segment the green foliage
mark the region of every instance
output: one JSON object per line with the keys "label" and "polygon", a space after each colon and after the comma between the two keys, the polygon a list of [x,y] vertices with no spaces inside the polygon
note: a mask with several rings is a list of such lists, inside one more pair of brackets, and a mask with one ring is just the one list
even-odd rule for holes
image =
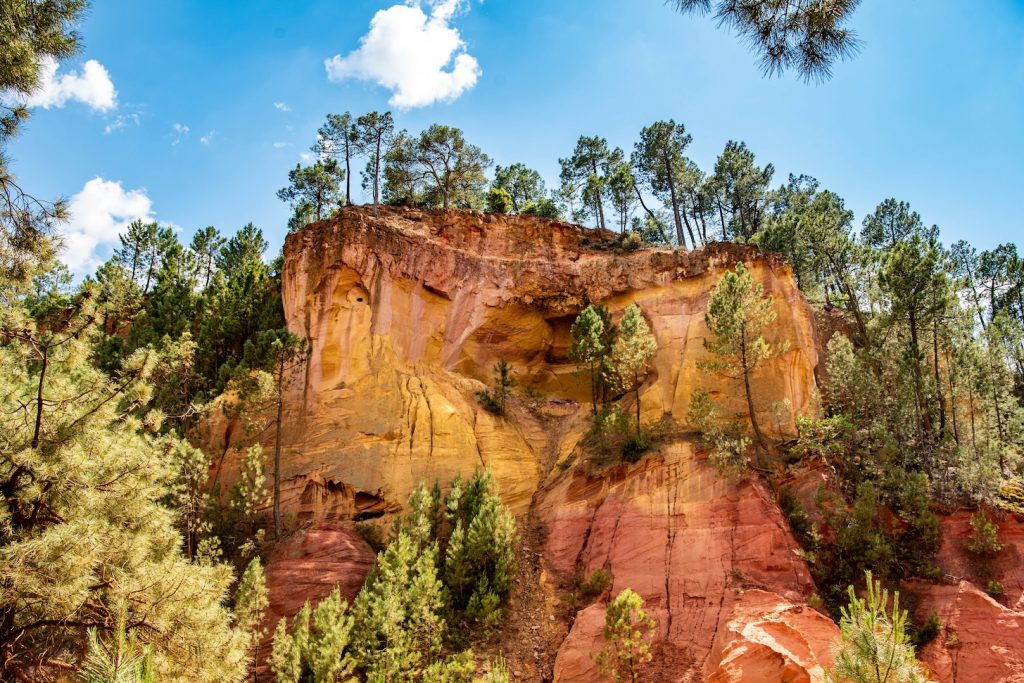
{"label": "green foliage", "polygon": [[591,382],[592,406],[593,415],[597,415],[599,403],[606,403],[607,391],[606,370],[615,339],[615,329],[611,322],[611,317],[606,307],[600,304],[589,306],[581,312],[571,327],[572,344],[569,351],[569,359],[576,364],[581,373],[586,373]]}
{"label": "green foliage", "polygon": [[307,601],[294,618],[292,632],[288,633],[286,620],[282,618],[275,632],[269,663],[278,683],[332,683],[351,680],[357,663],[349,646],[354,625],[354,619],[346,601],[341,598],[339,590],[335,588],[330,595],[319,602],[314,610]]}
{"label": "green foliage", "polygon": [[524,215],[532,215],[551,220],[560,220],[562,217],[561,211],[556,203],[548,198],[541,197],[534,201],[526,204],[520,212]]}
{"label": "green foliage", "polygon": [[578,590],[581,596],[586,599],[593,599],[603,594],[611,587],[612,581],[612,577],[611,573],[601,567],[592,572],[588,578],[584,581],[579,582],[578,586]]}
{"label": "green foliage", "polygon": [[617,390],[624,393],[631,391],[635,392],[636,424],[636,441],[641,441],[640,404],[640,388],[649,370],[650,365],[657,350],[657,342],[648,325],[639,307],[634,303],[627,307],[618,325],[618,330],[613,343],[607,369],[608,381]]}
{"label": "green foliage", "polygon": [[269,595],[262,565],[258,557],[249,563],[239,580],[234,599],[234,618],[236,627],[248,636],[248,648],[251,654],[249,666],[253,667],[259,659],[258,646],[263,635],[262,622],[269,605]]}
{"label": "green foliage", "polygon": [[[747,406],[747,416],[753,431],[755,443],[764,451],[769,447],[759,425],[750,375],[765,361],[785,351],[789,344],[772,344],[763,337],[762,330],[776,320],[773,298],[764,294],[763,285],[754,282],[751,274],[741,262],[735,269],[724,274],[712,293],[705,321],[711,336],[704,339],[704,345],[713,355],[712,359],[699,363],[704,372],[720,373],[742,382]],[[724,465],[737,460],[746,446],[739,425],[731,424],[726,427],[715,427],[715,412],[707,405],[711,397],[696,392],[691,407],[691,422],[698,422],[711,431],[709,441],[714,444],[716,452],[725,456]]]}
{"label": "green foliage", "polygon": [[748,470],[752,442],[743,432],[742,424],[737,420],[724,419],[706,390],[698,389],[691,397],[687,421],[700,433],[702,443],[709,451],[709,462],[722,474],[732,479],[739,477]]}
{"label": "green foliage", "polygon": [[505,189],[492,187],[488,192],[486,202],[486,211],[490,213],[506,214],[511,212],[513,208],[511,196]]}
{"label": "green foliage", "polygon": [[716,207],[723,238],[748,243],[763,226],[766,214],[768,187],[774,174],[774,168],[770,163],[760,169],[755,163],[755,156],[744,143],[730,140],[716,161],[713,175],[708,181],[708,191]]}
{"label": "green foliage", "polygon": [[512,374],[511,368],[502,357],[494,367],[495,375],[493,389],[478,392],[478,397],[485,409],[494,414],[500,416],[505,414],[506,401],[511,394],[511,389],[515,386],[516,381]]}
{"label": "green foliage", "polygon": [[737,3],[726,0],[672,0],[679,12],[704,14],[713,12],[720,26],[727,26],[746,42],[759,58],[762,71],[767,75],[778,75],[790,69],[794,70],[806,81],[822,81],[831,77],[833,63],[848,58],[857,52],[859,45],[856,35],[846,25],[859,4],[859,0],[824,0],[813,3],[777,3],[773,2]]}
{"label": "green foliage", "polygon": [[447,527],[452,530],[445,545],[443,576],[455,610],[464,609],[469,619],[488,626],[495,625],[500,613],[500,604],[511,588],[512,573],[515,567],[515,550],[517,537],[514,518],[493,491],[493,476],[487,471],[475,475],[464,487],[460,478],[456,478],[444,504]]}
{"label": "green foliage", "polygon": [[691,222],[691,214],[694,198],[691,188],[694,163],[683,154],[692,141],[683,124],[670,120],[655,122],[641,131],[640,140],[636,143],[631,160],[639,181],[670,209],[673,217],[677,243],[685,249],[687,244],[684,229],[684,224],[690,236],[690,244],[696,248],[697,240]]}
{"label": "green foliage", "polygon": [[386,156],[384,196],[390,203],[434,206],[442,208],[481,208],[484,203],[485,171],[491,164],[490,158],[478,147],[467,142],[461,130],[448,126],[434,124],[415,137],[402,133],[395,140]]}
{"label": "green foliage", "polygon": [[651,661],[650,643],[656,624],[643,610],[643,598],[627,587],[615,597],[608,606],[603,633],[606,647],[594,658],[602,674],[611,676],[614,681],[626,680],[636,683],[644,665]]}
{"label": "green foliage", "polygon": [[366,168],[362,173],[364,189],[370,189],[374,208],[380,203],[382,175],[386,174],[385,164],[389,161],[392,151],[397,147],[400,136],[396,136],[393,117],[390,112],[371,112],[357,118],[354,125],[353,135],[354,139],[353,143],[356,151],[367,158]]}
{"label": "green foliage", "polygon": [[437,569],[437,543],[420,543],[408,531],[401,530],[378,557],[378,562],[355,601],[353,609],[356,624],[353,641],[354,650],[368,681],[406,680],[440,651],[446,623],[442,616],[445,600]]}
{"label": "green foliage", "polygon": [[94,308],[99,297],[89,288],[59,317],[36,322],[15,309],[4,309],[0,367],[3,445],[0,449],[0,581],[4,586],[4,600],[0,610],[0,640],[5,648],[2,674],[7,677],[47,659],[76,661],[86,645],[88,628],[110,629],[125,610],[126,628],[134,633],[140,647],[150,648],[154,673],[160,678],[239,680],[245,673],[245,633],[234,627],[223,597],[231,580],[231,568],[213,561],[197,565],[181,555],[183,539],[176,527],[177,514],[164,503],[173,500],[182,447],[173,435],[158,435],[162,416],[142,411],[154,393],[148,383],[159,355],[143,348],[125,359],[116,375],[110,376],[90,365],[89,356],[104,311]]}
{"label": "green foliage", "polygon": [[[549,205],[554,206],[546,197],[545,183],[538,172],[520,163],[515,163],[505,167],[499,165],[495,166],[494,177],[491,187],[491,192],[502,192],[507,195],[509,208],[501,213],[532,213],[536,215],[544,215],[544,211],[550,212]],[[545,215],[552,219],[558,216]]]}
{"label": "green foliage", "polygon": [[489,671],[483,676],[477,679],[476,683],[510,683],[511,679],[510,673],[504,658],[499,656],[493,663]]}
{"label": "green foliage", "polygon": [[153,665],[153,659],[148,647],[141,644],[135,629],[129,632],[126,626],[126,614],[122,610],[114,627],[112,636],[107,643],[102,641],[95,627],[88,630],[88,649],[85,657],[80,664],[77,678],[82,683],[152,683],[156,680]]}
{"label": "green foliage", "polygon": [[277,192],[278,198],[292,206],[296,216],[303,216],[312,221],[318,221],[328,218],[343,205],[345,200],[339,185],[346,178],[346,173],[332,157],[317,161],[309,166],[298,165],[288,173],[289,185]]}
{"label": "green foliage", "polygon": [[888,590],[883,589],[880,581],[875,581],[870,570],[866,575],[866,596],[859,599],[852,585],[848,587],[849,603],[842,610],[839,639],[833,668],[826,675],[826,680],[838,683],[924,683],[928,678],[917,662],[911,639],[906,630],[907,613],[899,609],[899,592],[894,593],[891,616],[888,610],[889,600]]}
{"label": "green foliage", "polygon": [[478,473],[465,485],[458,477],[443,500],[438,486],[428,490],[423,484],[410,497],[408,514],[396,522],[393,539],[379,554],[377,563],[349,611],[336,591],[312,612],[308,605],[296,616],[290,635],[283,619],[275,634],[271,665],[279,682],[348,680],[354,673],[368,681],[471,681],[476,668],[472,651],[441,657],[451,632],[448,627],[452,620],[466,620],[488,629],[499,624],[501,602],[511,587],[516,539],[515,521],[493,492],[493,480],[489,473]]}
{"label": "green foliage", "polygon": [[965,549],[977,558],[988,559],[993,557],[1003,550],[1004,546],[998,539],[998,526],[990,520],[983,509],[979,509],[970,522],[972,529],[971,535],[965,544]]}

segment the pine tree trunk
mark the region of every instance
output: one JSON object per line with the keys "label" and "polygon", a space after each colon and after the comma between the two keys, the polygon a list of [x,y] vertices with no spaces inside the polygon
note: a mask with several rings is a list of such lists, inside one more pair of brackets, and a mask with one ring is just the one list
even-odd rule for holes
{"label": "pine tree trunk", "polygon": [[676,192],[674,179],[672,176],[672,170],[670,162],[666,156],[665,163],[666,174],[670,191],[670,196],[677,235],[678,243],[685,249],[686,245],[680,213],[679,203]]}
{"label": "pine tree trunk", "polygon": [[41,361],[41,366],[40,375],[37,388],[37,401],[35,421],[31,448],[34,450],[38,448],[40,442],[42,418],[44,403],[44,386],[45,378],[48,366],[48,353],[49,347],[44,346]]}
{"label": "pine tree trunk", "polygon": [[[759,449],[767,451],[767,442],[761,430],[757,420],[749,377],[751,369],[748,364],[746,334],[746,330],[742,330],[740,344],[741,352],[741,360],[745,392],[749,415],[751,423]],[[755,460],[758,467],[761,467],[761,463],[760,450],[755,449]]]}

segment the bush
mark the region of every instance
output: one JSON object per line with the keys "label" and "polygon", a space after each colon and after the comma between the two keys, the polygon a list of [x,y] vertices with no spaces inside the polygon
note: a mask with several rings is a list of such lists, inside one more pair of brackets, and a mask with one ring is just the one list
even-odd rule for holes
{"label": "bush", "polygon": [[936,612],[932,610],[925,622],[914,630],[913,637],[913,643],[918,648],[922,647],[936,638],[941,630],[942,623]]}
{"label": "bush", "polygon": [[984,559],[990,559],[1003,550],[1004,546],[998,540],[998,526],[988,518],[984,510],[980,508],[971,520],[972,533],[965,545],[965,549],[977,558]]}
{"label": "bush", "polygon": [[820,540],[820,535],[801,502],[788,490],[784,490],[779,497],[779,504],[797,540],[805,550],[812,552],[816,549]]}
{"label": "bush", "polygon": [[493,388],[479,392],[478,397],[485,409],[494,414],[500,416],[505,414],[506,401],[511,394],[511,389],[516,383],[509,366],[503,357],[495,364],[494,369],[495,376]]}
{"label": "bush", "polygon": [[578,583],[578,590],[581,596],[587,599],[592,599],[604,593],[612,585],[612,575],[604,569],[600,568],[593,571],[588,579]]}
{"label": "bush", "polygon": [[987,584],[986,591],[990,596],[995,597],[1000,597],[1004,595],[1004,588],[1001,582],[994,580],[990,580]]}
{"label": "bush", "polygon": [[691,398],[687,422],[700,433],[703,446],[709,450],[709,463],[723,475],[731,479],[742,476],[747,470],[750,462],[749,456],[753,441],[743,434],[743,427],[737,420],[725,420],[721,417],[708,392],[702,389],[695,392]]}
{"label": "bush", "polygon": [[505,190],[501,188],[491,188],[487,194],[486,203],[486,211],[490,213],[507,214],[512,210],[513,203],[511,195]]}

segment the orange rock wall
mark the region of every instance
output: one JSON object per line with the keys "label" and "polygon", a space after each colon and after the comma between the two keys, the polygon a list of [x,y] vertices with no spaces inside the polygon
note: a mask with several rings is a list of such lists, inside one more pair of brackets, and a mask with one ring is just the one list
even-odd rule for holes
{"label": "orange rock wall", "polygon": [[[573,426],[561,439],[551,439],[550,419],[525,413],[514,420],[497,419],[482,409],[474,394],[491,380],[493,365],[502,357],[512,364],[519,386],[531,386],[549,399],[586,401],[590,389],[567,360],[572,320],[589,302],[604,302],[616,313],[635,301],[645,310],[660,347],[642,395],[645,420],[668,415],[684,420],[693,390],[705,385],[738,413],[745,409],[734,381],[705,375],[696,364],[708,355],[702,344],[707,299],[722,272],[742,259],[777,301],[778,320],[768,335],[790,347],[754,377],[762,424],[775,433],[792,433],[795,415],[814,410],[814,371],[817,361],[812,316],[785,263],[749,247],[716,244],[697,252],[646,250],[623,254],[586,248],[595,232],[529,217],[499,217],[473,213],[381,209],[377,218],[366,208],[351,208],[331,222],[316,224],[289,236],[285,247],[284,302],[289,329],[311,340],[309,362],[293,380],[283,433],[285,505],[302,519],[342,518],[398,509],[419,480],[446,479],[484,465],[492,469],[503,497],[517,512],[525,512],[540,481],[585,428],[583,420],[564,415]],[[791,405],[772,411],[772,403],[787,397]]]}
{"label": "orange rock wall", "polygon": [[[582,456],[565,472],[553,465],[575,451],[587,428],[589,387],[567,358],[572,320],[590,302],[604,302],[616,315],[635,301],[647,316],[660,348],[640,394],[645,421],[669,416],[684,428],[692,392],[704,386],[731,412],[746,413],[741,388],[734,380],[701,372],[707,302],[722,273],[743,261],[776,302],[777,320],[766,333],[789,348],[752,377],[762,425],[770,434],[793,434],[796,415],[816,412],[814,374],[818,359],[812,315],[783,260],[741,245],[717,244],[692,252],[655,249],[624,253],[587,247],[603,235],[573,226],[526,217],[387,209],[349,208],[330,222],[314,224],[287,237],[283,290],[288,328],[311,341],[309,360],[290,380],[282,434],[283,507],[292,523],[351,520],[399,511],[415,485],[491,467],[503,499],[518,513],[530,512],[548,531],[543,560],[555,582],[602,566],[613,572],[615,592],[629,586],[643,595],[659,623],[658,680],[817,680],[836,627],[803,605],[814,587],[779,510],[761,485],[728,483],[706,464],[685,436],[636,463],[592,477]],[[579,613],[556,659],[556,680],[595,681],[591,656],[599,640],[604,608],[599,603]],[[512,365],[518,384],[539,391],[546,400],[534,410],[514,401],[507,419],[485,412],[475,396],[491,379],[493,365],[502,357]],[[210,420],[203,438],[218,464],[216,475],[225,489],[232,484],[244,431],[223,420]],[[268,454],[276,437],[272,429],[261,437]]]}

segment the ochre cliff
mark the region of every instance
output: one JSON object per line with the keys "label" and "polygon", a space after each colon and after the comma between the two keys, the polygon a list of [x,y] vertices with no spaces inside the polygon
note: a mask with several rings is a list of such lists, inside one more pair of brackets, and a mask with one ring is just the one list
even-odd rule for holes
{"label": "ochre cliff", "polygon": [[[397,509],[419,480],[443,479],[485,464],[493,470],[505,501],[520,513],[527,509],[540,480],[583,429],[583,412],[552,405],[516,420],[497,419],[482,409],[474,395],[492,376],[492,365],[502,357],[511,364],[520,387],[530,386],[548,400],[586,401],[590,391],[567,358],[572,320],[590,302],[604,302],[616,313],[634,301],[642,306],[660,345],[654,367],[641,395],[646,420],[668,415],[683,421],[693,390],[705,385],[741,410],[740,394],[730,381],[705,377],[696,363],[706,357],[704,315],[709,294],[723,271],[744,260],[776,301],[777,320],[770,334],[790,347],[755,377],[763,423],[778,431],[791,431],[794,415],[812,410],[816,352],[811,314],[783,261],[737,245],[714,245],[698,252],[647,250],[623,254],[586,248],[594,233],[573,226],[524,217],[503,217],[461,212],[423,212],[382,208],[377,218],[367,209],[347,209],[334,222],[318,224],[289,236],[285,247],[284,298],[288,328],[312,341],[309,362],[293,384],[285,433],[284,479],[289,482],[286,507],[305,517],[344,517],[369,511]],[[577,423],[560,438],[552,438],[549,422]],[[792,403],[782,413],[770,411],[771,403],[786,397]]]}
{"label": "ochre cliff", "polygon": [[[774,436],[791,435],[800,414],[814,414],[820,348],[811,310],[794,284],[789,265],[752,247],[717,243],[693,252],[653,249],[625,252],[613,248],[611,235],[529,217],[349,207],[334,218],[289,235],[285,247],[283,294],[288,327],[311,342],[307,361],[289,377],[281,432],[283,507],[291,534],[268,558],[272,623],[340,585],[347,598],[354,596],[372,563],[372,553],[352,529],[356,521],[398,514],[413,486],[489,467],[505,502],[520,516],[522,571],[515,582],[503,631],[483,645],[483,655],[506,652],[515,680],[578,682],[600,680],[591,657],[600,647],[607,597],[628,586],[640,594],[658,626],[649,680],[770,683],[821,681],[838,629],[830,619],[806,604],[815,586],[773,494],[756,477],[730,482],[708,465],[685,421],[693,391],[705,387],[729,412],[745,413],[741,388],[731,379],[702,372],[707,302],[722,273],[742,261],[773,298],[777,317],[766,336],[788,347],[752,377],[761,425]],[[1007,545],[983,578],[963,553],[971,513],[959,512],[943,517],[944,540],[938,559],[944,580],[903,585],[921,620],[933,609],[944,623],[940,635],[920,652],[940,683],[1024,682],[1024,526],[1011,516],[1000,517],[1000,539]],[[632,302],[640,305],[659,344],[640,396],[643,420],[669,425],[666,438],[635,464],[598,464],[582,439],[589,426],[589,388],[568,360],[571,323],[587,303],[604,302],[616,317]],[[214,460],[211,476],[223,493],[237,480],[241,448],[253,436],[216,410],[195,435]],[[477,397],[503,357],[528,397],[513,399],[504,418],[485,411]],[[612,574],[612,587],[591,603],[566,611],[558,599],[599,568]],[[808,503],[829,478],[821,463],[811,462],[781,484]],[[1004,594],[996,600],[979,590],[987,577],[1002,582]],[[266,454],[272,452],[277,436],[272,428],[259,433]]]}

